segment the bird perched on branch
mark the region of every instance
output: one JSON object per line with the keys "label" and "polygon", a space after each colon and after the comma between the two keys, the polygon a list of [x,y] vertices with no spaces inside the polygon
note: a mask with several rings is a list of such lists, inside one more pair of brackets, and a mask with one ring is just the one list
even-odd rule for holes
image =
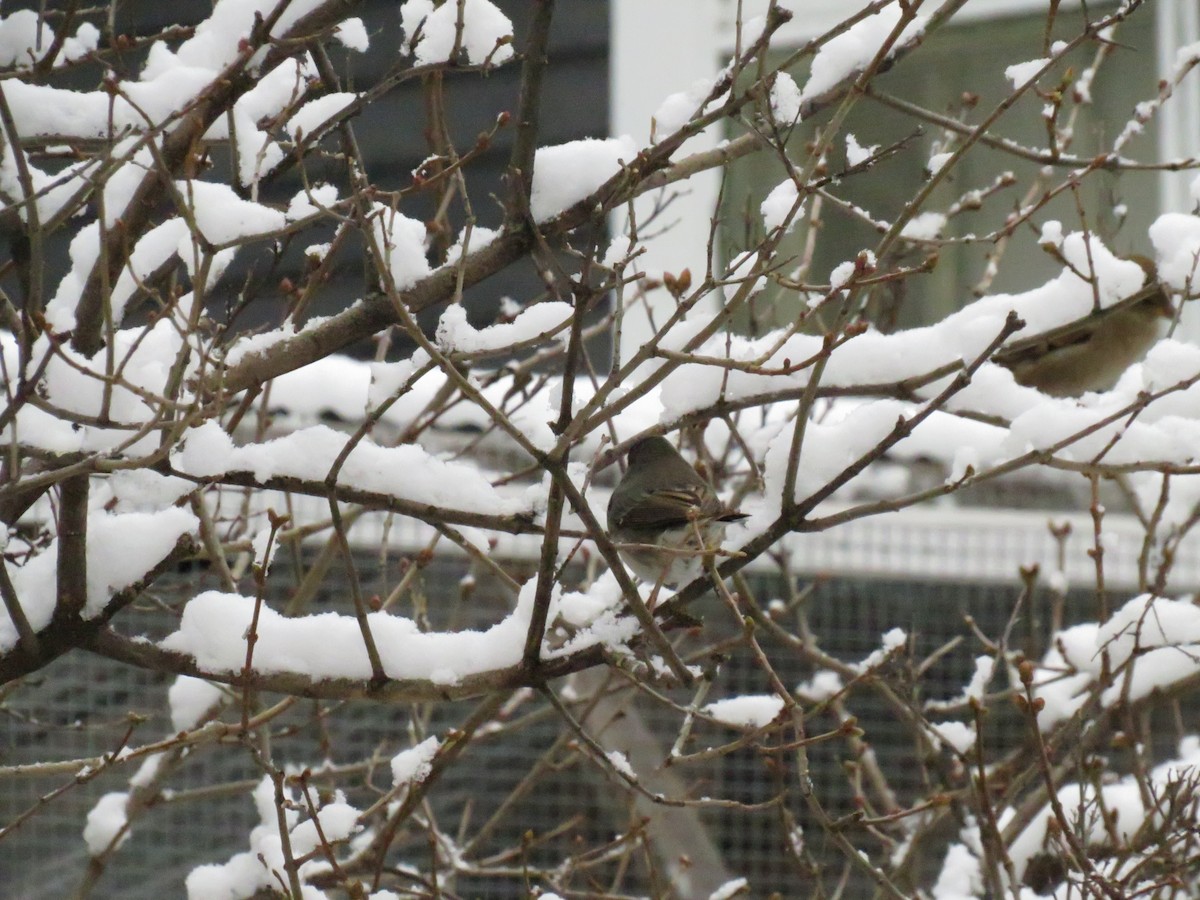
{"label": "bird perched on branch", "polygon": [[747,517],[723,504],[712,488],[665,438],[656,436],[639,440],[629,449],[627,470],[612,494],[607,509],[608,529],[629,567],[642,581],[674,587],[695,578],[703,568],[703,556],[718,549],[723,538],[726,523]]}
{"label": "bird perched on branch", "polygon": [[1095,312],[1085,318],[1026,341],[1019,341],[996,353],[994,361],[1010,370],[1019,384],[1037,389],[1050,396],[1075,397],[1089,391],[1103,391],[1112,388],[1127,368],[1140,360],[1162,336],[1175,311],[1169,296],[1158,280],[1154,262],[1144,257],[1130,257],[1142,266],[1146,274],[1143,290],[1114,306]]}

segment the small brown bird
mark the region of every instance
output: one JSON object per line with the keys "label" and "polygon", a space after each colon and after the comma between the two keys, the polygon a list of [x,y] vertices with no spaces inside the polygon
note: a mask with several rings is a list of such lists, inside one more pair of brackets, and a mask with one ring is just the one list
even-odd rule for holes
{"label": "small brown bird", "polygon": [[727,523],[747,516],[723,504],[713,490],[684,459],[666,438],[655,436],[639,440],[629,449],[627,470],[610,497],[607,514],[609,532],[630,568],[642,581],[674,587],[699,576],[703,566],[702,556],[719,548]]}
{"label": "small brown bird", "polygon": [[1176,312],[1169,296],[1158,280],[1153,262],[1143,257],[1131,257],[1146,270],[1145,287],[1133,298],[1028,341],[1019,341],[995,354],[994,361],[1010,370],[1018,383],[1056,397],[1076,397],[1090,391],[1103,391],[1112,388],[1128,367],[1141,360],[1162,335]]}

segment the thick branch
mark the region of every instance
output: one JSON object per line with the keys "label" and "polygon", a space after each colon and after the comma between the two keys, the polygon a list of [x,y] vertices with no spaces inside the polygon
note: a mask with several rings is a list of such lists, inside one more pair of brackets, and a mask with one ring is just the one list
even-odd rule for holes
{"label": "thick branch", "polygon": [[36,657],[31,657],[18,645],[0,655],[0,685],[9,682],[39,669],[71,650],[88,644],[96,633],[103,629],[114,615],[134,600],[149,585],[164,573],[174,568],[178,562],[195,554],[199,549],[190,535],[184,535],[177,543],[173,551],[140,580],[127,588],[114,594],[102,612],[94,618],[82,619],[77,616],[67,619],[56,615],[51,625],[38,633],[38,651]]}
{"label": "thick branch", "polygon": [[59,508],[57,528],[58,547],[57,568],[57,606],[54,619],[76,619],[82,612],[87,600],[87,564],[86,549],[89,477],[85,474],[70,477],[62,482],[59,495]]}
{"label": "thick branch", "polygon": [[539,111],[544,73],[547,65],[547,50],[554,9],[554,0],[539,0],[536,7],[524,53],[520,96],[516,124],[517,128],[509,165],[510,189],[515,193],[508,218],[514,219],[523,211],[528,210],[533,173],[533,163],[539,131]]}
{"label": "thick branch", "polygon": [[433,504],[399,498],[391,495],[357,489],[343,484],[328,486],[324,482],[281,476],[260,480],[248,472],[231,472],[212,479],[198,478],[174,471],[177,476],[207,484],[214,483],[327,498],[333,495],[338,501],[359,504],[373,510],[390,511],[436,525],[458,525],[481,528],[513,534],[542,534],[544,529],[533,521],[532,514],[516,513],[508,515],[501,515],[437,506]]}
{"label": "thick branch", "polygon": [[420,679],[386,679],[379,683],[368,679],[334,678],[316,679],[306,674],[294,672],[252,672],[248,678],[243,670],[216,672],[202,669],[189,654],[166,650],[152,643],[130,639],[109,629],[98,630],[84,647],[101,656],[151,671],[193,676],[234,686],[316,699],[369,699],[382,702],[402,703],[466,699],[521,687],[537,687],[549,680],[599,665],[604,662],[603,648],[592,647],[572,655],[544,661],[533,671],[520,664],[466,676],[459,683],[451,685]]}

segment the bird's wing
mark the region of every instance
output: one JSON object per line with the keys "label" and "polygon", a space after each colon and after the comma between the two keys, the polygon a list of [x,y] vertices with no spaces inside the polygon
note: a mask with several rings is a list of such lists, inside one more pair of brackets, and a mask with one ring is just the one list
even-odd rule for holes
{"label": "bird's wing", "polygon": [[698,487],[665,488],[649,492],[627,510],[615,510],[615,525],[622,528],[643,528],[666,527],[683,525],[690,521],[689,510],[702,507],[704,499],[702,490]]}
{"label": "bird's wing", "polygon": [[1166,315],[1166,310],[1171,309],[1170,301],[1159,284],[1152,284],[1144,287],[1136,293],[1085,318],[1076,320],[1034,336],[1009,342],[1006,346],[994,354],[993,361],[1007,368],[1012,368],[1028,361],[1039,359],[1049,352],[1074,345],[1083,345],[1092,338],[1100,321],[1120,314],[1144,302]]}

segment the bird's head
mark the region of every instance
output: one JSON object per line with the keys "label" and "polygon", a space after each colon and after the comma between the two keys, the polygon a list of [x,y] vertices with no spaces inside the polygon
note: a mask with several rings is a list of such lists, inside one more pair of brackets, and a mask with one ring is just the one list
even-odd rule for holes
{"label": "bird's head", "polygon": [[631,446],[628,452],[628,461],[631,466],[641,466],[659,460],[679,456],[678,452],[666,438],[661,436],[651,436],[640,440]]}
{"label": "bird's head", "polygon": [[1137,305],[1136,311],[1148,317],[1158,317],[1173,319],[1175,315],[1175,308],[1168,292],[1159,279],[1155,261],[1146,256],[1139,254],[1134,254],[1127,258],[1139,265],[1143,269],[1144,275],[1143,285],[1145,289],[1158,288],[1149,293],[1141,303]]}

